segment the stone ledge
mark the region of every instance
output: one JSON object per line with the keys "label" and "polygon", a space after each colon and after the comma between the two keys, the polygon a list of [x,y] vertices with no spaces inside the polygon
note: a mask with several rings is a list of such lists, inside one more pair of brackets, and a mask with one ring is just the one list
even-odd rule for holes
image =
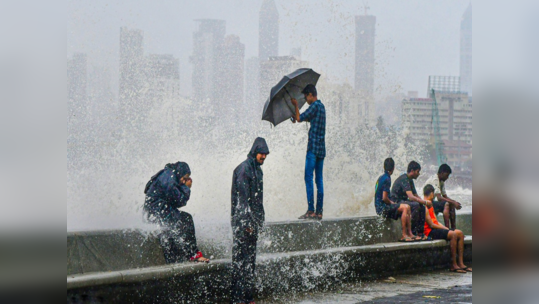
{"label": "stone ledge", "polygon": [[[184,276],[199,275],[214,272],[225,272],[230,265],[231,259],[214,260],[208,264],[198,264],[184,263],[118,271],[81,274],[67,276],[67,290],[107,285],[134,283],[141,283],[146,281],[161,280],[179,276]],[[286,261],[291,262],[297,260],[320,257],[329,257],[333,255],[355,256],[370,253],[423,250],[448,247],[448,242],[441,240],[436,241],[407,243],[385,243],[372,245],[338,248],[324,249],[313,251],[300,251],[284,253],[277,253],[263,254],[259,255],[257,262],[260,266],[269,265]],[[468,235],[465,239],[465,245],[472,246],[472,237]]]}

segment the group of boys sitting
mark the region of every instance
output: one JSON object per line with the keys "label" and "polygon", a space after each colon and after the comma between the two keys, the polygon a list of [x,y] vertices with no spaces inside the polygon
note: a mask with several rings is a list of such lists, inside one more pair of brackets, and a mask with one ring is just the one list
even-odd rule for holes
{"label": "group of boys sitting", "polygon": [[[407,173],[398,177],[392,185],[391,178],[395,168],[395,161],[391,158],[387,158],[384,163],[385,173],[377,180],[375,192],[375,205],[377,214],[385,218],[396,220],[401,219],[402,225],[402,237],[399,242],[412,242],[436,240],[446,240],[450,242],[452,264],[451,271],[458,273],[472,272],[472,268],[466,266],[463,261],[464,243],[464,233],[456,228],[456,211],[462,208],[460,203],[449,198],[445,190],[445,183],[453,171],[447,163],[440,166],[438,173],[429,178],[423,189],[423,199],[418,195],[414,182],[420,175],[421,165],[413,160],[408,166]],[[443,212],[445,225],[438,222],[436,214]]]}

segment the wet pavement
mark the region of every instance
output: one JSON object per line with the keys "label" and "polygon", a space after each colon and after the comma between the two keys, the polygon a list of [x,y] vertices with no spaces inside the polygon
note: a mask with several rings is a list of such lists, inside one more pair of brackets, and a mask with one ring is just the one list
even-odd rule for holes
{"label": "wet pavement", "polygon": [[294,295],[276,295],[272,298],[257,301],[257,303],[262,304],[301,303],[301,304],[320,303],[348,303],[352,304],[359,303],[472,303],[472,273],[462,274],[452,273],[448,271],[439,270],[409,275],[400,275],[394,277],[395,281],[387,280],[370,281],[355,283],[346,283],[331,290],[320,292],[316,292],[302,293]]}

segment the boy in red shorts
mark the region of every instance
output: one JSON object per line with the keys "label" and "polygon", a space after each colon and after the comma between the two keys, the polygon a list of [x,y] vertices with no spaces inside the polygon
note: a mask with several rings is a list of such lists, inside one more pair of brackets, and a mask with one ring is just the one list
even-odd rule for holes
{"label": "boy in red shorts", "polygon": [[[464,236],[463,232],[457,229],[453,231],[439,223],[435,215],[433,207],[429,208],[424,207],[428,210],[427,211],[425,226],[425,235],[431,240],[446,240],[450,242],[451,258],[452,265],[450,271],[458,273],[463,273],[472,272],[472,268],[468,267],[463,263],[464,241]],[[434,194],[435,190],[433,186],[427,183],[423,190],[425,200],[432,201],[434,198]],[[458,254],[458,263],[457,260],[457,252]]]}

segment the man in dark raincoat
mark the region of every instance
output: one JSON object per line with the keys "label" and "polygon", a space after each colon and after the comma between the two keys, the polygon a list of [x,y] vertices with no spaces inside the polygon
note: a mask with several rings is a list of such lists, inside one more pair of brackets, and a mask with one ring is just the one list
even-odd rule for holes
{"label": "man in dark raincoat", "polygon": [[192,216],[189,213],[178,210],[178,208],[184,207],[189,199],[192,180],[190,177],[191,172],[187,163],[181,162],[173,164],[167,164],[164,169],[155,174],[147,184],[145,189],[146,199],[144,206],[144,210],[147,218],[150,222],[158,224],[164,229],[159,237],[164,250],[165,259],[167,263],[176,263],[189,260],[199,262],[209,262],[198,249],[195,234],[195,228]]}
{"label": "man in dark raincoat", "polygon": [[232,303],[254,303],[256,248],[259,233],[264,224],[265,218],[263,203],[263,173],[261,168],[269,152],[265,139],[261,138],[257,138],[252,147],[247,159],[234,170],[231,194],[231,222],[233,235],[232,264],[232,288],[231,293]]}

